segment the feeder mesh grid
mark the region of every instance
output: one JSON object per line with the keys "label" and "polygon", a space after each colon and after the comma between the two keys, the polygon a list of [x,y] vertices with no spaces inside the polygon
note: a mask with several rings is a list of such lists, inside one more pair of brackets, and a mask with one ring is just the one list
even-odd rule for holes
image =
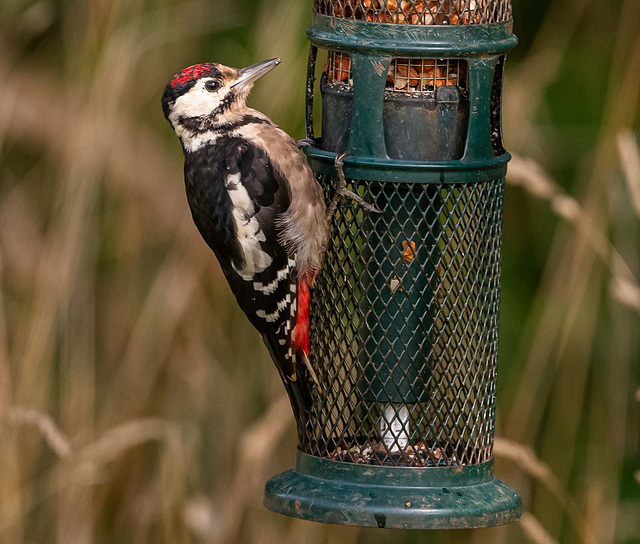
{"label": "feeder mesh grid", "polygon": [[[444,85],[457,86],[466,90],[466,75],[467,65],[464,60],[456,59],[429,59],[407,58],[395,58],[391,61],[387,77],[387,90],[396,93],[406,94],[434,92],[436,88]],[[353,87],[350,56],[346,53],[328,50],[327,55],[326,75],[328,84],[336,84],[348,87]]]}
{"label": "feeder mesh grid", "polygon": [[[300,436],[300,447],[305,453],[334,460],[357,463],[414,466],[455,466],[482,463],[492,458],[497,356],[503,178],[479,183],[442,185],[348,180],[349,186],[383,212],[368,214],[351,201],[343,201],[332,221],[329,248],[312,293],[310,354],[321,386],[313,388],[313,405]],[[332,195],[333,178],[317,175],[329,199]],[[383,441],[381,430],[385,426],[395,428]]]}
{"label": "feeder mesh grid", "polygon": [[486,24],[508,21],[512,19],[511,0],[314,0],[314,9],[317,13],[342,18],[374,22],[400,24],[425,25]]}

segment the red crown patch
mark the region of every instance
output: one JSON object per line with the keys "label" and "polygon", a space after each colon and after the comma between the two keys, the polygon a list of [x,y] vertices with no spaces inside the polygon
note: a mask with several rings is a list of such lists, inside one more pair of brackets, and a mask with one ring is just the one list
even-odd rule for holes
{"label": "red crown patch", "polygon": [[196,79],[210,72],[215,65],[211,63],[204,63],[191,66],[182,70],[182,71],[175,75],[170,84],[172,88],[176,87],[178,85],[183,85],[188,82]]}

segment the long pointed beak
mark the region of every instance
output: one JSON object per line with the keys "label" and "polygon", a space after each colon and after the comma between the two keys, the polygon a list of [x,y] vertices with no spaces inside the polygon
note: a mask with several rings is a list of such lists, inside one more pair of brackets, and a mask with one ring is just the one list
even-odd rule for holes
{"label": "long pointed beak", "polygon": [[257,63],[239,70],[239,77],[231,86],[231,88],[241,90],[251,85],[258,79],[276,67],[281,62],[281,58],[275,58]]}

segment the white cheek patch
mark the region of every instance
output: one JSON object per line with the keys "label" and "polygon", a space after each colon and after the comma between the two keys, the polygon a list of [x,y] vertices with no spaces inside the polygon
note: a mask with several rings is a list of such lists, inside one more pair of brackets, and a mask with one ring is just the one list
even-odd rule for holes
{"label": "white cheek patch", "polygon": [[203,82],[199,82],[185,94],[177,98],[169,115],[169,119],[176,133],[181,140],[186,150],[190,152],[196,151],[204,146],[213,144],[217,138],[216,134],[210,131],[203,132],[199,134],[193,134],[191,130],[183,127],[179,122],[181,118],[190,118],[207,116],[219,106],[222,100],[223,93],[219,91],[216,93],[212,93],[206,90]]}
{"label": "white cheek patch", "polygon": [[260,246],[260,241],[266,241],[266,237],[260,229],[259,223],[255,217],[255,207],[247,191],[240,181],[240,173],[228,176],[225,182],[233,207],[233,216],[236,227],[236,233],[244,255],[245,265],[240,268],[233,264],[234,270],[245,280],[251,280],[257,274],[265,270],[272,263],[272,259]]}
{"label": "white cheek patch", "polygon": [[181,117],[191,118],[204,116],[208,115],[220,105],[222,96],[225,94],[220,91],[213,93],[206,90],[203,82],[199,82],[186,93],[177,98],[173,106],[170,118],[171,122],[176,122]]}

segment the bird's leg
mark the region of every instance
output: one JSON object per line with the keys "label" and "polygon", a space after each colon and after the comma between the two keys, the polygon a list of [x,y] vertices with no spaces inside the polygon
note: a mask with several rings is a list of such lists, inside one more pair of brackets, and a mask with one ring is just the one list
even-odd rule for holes
{"label": "bird's leg", "polygon": [[335,212],[340,201],[344,198],[348,198],[354,201],[367,211],[377,213],[382,213],[382,212],[364,200],[361,196],[354,192],[347,189],[346,177],[345,177],[343,169],[344,159],[352,154],[349,153],[343,153],[336,156],[334,164],[336,171],[336,178],[337,178],[334,196],[327,209],[327,221],[330,222]]}

